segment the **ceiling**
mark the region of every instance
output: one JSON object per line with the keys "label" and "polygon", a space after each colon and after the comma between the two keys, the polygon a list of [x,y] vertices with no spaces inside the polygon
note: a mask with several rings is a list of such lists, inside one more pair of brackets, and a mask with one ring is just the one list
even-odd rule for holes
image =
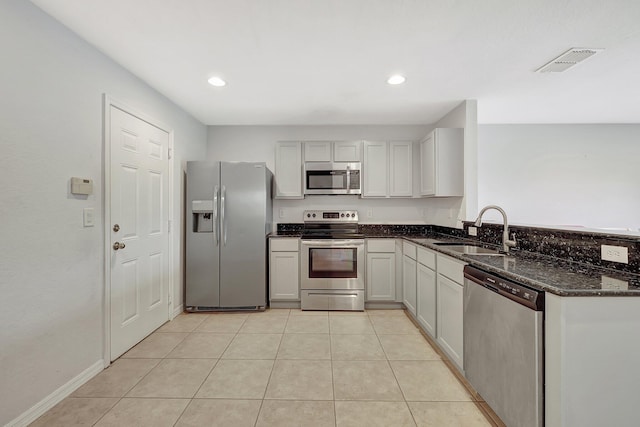
{"label": "ceiling", "polygon": [[[36,5],[207,125],[432,124],[465,99],[477,99],[479,123],[640,123],[640,0],[448,0],[31,0]],[[536,69],[572,47],[601,48],[605,50],[563,73],[535,73]],[[386,78],[395,73],[406,75],[405,85],[389,86]],[[206,82],[214,74],[225,79],[228,85],[219,89]]]}

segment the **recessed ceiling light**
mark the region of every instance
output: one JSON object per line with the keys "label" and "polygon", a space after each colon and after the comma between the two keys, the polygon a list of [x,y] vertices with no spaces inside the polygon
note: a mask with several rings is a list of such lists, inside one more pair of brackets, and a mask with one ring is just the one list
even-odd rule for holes
{"label": "recessed ceiling light", "polygon": [[219,77],[214,76],[208,79],[208,83],[212,85],[217,87],[221,87],[226,85],[226,82],[222,79]]}
{"label": "recessed ceiling light", "polygon": [[406,79],[404,76],[400,75],[392,75],[387,81],[388,84],[392,85],[396,85],[404,83]]}

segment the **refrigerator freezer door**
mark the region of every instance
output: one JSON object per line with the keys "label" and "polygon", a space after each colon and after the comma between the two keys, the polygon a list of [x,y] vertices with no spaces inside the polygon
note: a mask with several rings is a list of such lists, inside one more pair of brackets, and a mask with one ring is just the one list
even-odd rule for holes
{"label": "refrigerator freezer door", "polygon": [[220,249],[220,307],[231,307],[265,306],[267,297],[266,286],[266,251],[265,224],[268,220],[267,209],[270,209],[270,195],[267,190],[269,186],[267,182],[269,174],[264,163],[223,163],[221,165],[221,184],[224,188],[224,211],[219,215],[225,219],[220,225],[221,230]]}
{"label": "refrigerator freezer door", "polygon": [[[219,285],[219,249],[218,202],[219,198],[215,191],[219,188],[220,162],[187,162],[187,197],[186,256],[185,307],[216,307],[220,306]],[[202,226],[198,224],[199,216],[204,215],[197,210],[193,213],[194,201],[214,201],[205,214],[210,216],[213,229],[209,232],[202,232]],[[203,204],[194,203],[196,207]]]}

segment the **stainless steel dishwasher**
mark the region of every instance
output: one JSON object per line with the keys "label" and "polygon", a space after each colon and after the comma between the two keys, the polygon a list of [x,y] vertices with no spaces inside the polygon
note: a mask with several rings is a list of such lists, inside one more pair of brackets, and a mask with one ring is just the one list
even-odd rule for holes
{"label": "stainless steel dishwasher", "polygon": [[467,265],[464,269],[464,362],[466,377],[469,382],[508,427],[544,426],[544,363],[543,342],[544,293]]}

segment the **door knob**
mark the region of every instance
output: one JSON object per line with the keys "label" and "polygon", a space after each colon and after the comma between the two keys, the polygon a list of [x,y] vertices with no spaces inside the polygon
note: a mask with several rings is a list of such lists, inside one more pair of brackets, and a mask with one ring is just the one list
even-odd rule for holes
{"label": "door knob", "polygon": [[124,243],[116,242],[113,245],[113,249],[115,250],[124,249],[126,245]]}

